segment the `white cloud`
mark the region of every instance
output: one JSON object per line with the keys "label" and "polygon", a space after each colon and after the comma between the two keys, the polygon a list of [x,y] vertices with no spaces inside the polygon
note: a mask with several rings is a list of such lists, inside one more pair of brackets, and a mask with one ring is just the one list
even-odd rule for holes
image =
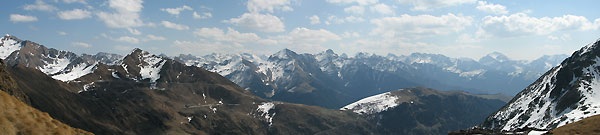
{"label": "white cloud", "polygon": [[362,22],[365,20],[361,17],[349,16],[343,18],[339,18],[336,16],[332,15],[330,16],[329,16],[325,22],[325,24],[329,25],[332,24],[340,24],[348,22],[349,23],[353,23]]}
{"label": "white cloud", "polygon": [[143,7],[142,5],[143,1],[141,0],[109,0],[108,4],[110,8],[114,9],[116,12],[111,13],[105,12],[100,12],[96,14],[108,27],[117,28],[126,28],[143,26],[144,24],[140,17],[139,13]]}
{"label": "white cloud", "polygon": [[62,36],[69,34],[67,33],[62,31],[58,31],[56,32],[60,35],[64,35]]}
{"label": "white cloud", "polygon": [[117,41],[130,43],[135,44],[139,43],[139,39],[135,38],[136,37],[123,36],[115,39],[112,39],[116,41]]}
{"label": "white cloud", "polygon": [[92,13],[89,11],[81,9],[75,9],[67,11],[62,11],[58,12],[58,17],[64,20],[70,20],[81,19],[90,18]]}
{"label": "white cloud", "polygon": [[183,7],[171,8],[162,8],[159,10],[164,11],[172,15],[179,16],[180,13],[185,10],[189,10],[191,11],[194,9],[186,5],[181,6]]}
{"label": "white cloud", "polygon": [[277,41],[269,39],[264,39],[258,36],[257,34],[253,33],[241,33],[229,27],[226,33],[221,29],[214,27],[212,28],[204,28],[196,29],[194,32],[195,35],[201,37],[218,41],[223,41],[232,42],[237,44],[246,43],[267,44],[275,44],[278,42]]}
{"label": "white cloud", "polygon": [[141,35],[142,33],[136,29],[130,28],[126,29],[132,34],[137,35]]}
{"label": "white cloud", "polygon": [[326,26],[327,25],[334,24],[338,24],[345,23],[345,20],[342,18],[338,18],[337,16],[333,15],[332,15],[326,18],[328,19],[325,21]]}
{"label": "white cloud", "polygon": [[413,43],[406,42],[402,40],[394,39],[359,39],[345,45],[345,48],[354,52],[366,52],[380,54],[394,54],[407,55],[415,52],[432,53],[440,53],[441,47],[436,45],[419,42]]}
{"label": "white cloud", "polygon": [[10,17],[10,21],[14,22],[12,23],[23,22],[30,22],[37,21],[38,19],[38,18],[34,16],[30,16],[18,14],[11,14]]}
{"label": "white cloud", "polygon": [[347,17],[345,17],[345,21],[347,22],[354,23],[358,22],[362,22],[365,20],[361,17],[349,16]]}
{"label": "white cloud", "polygon": [[282,45],[286,48],[292,49],[292,50],[300,52],[319,52],[328,49],[324,46],[330,45],[335,43],[327,44],[331,41],[341,40],[341,37],[327,30],[323,29],[314,30],[306,28],[295,28],[295,29],[286,34],[277,36],[271,37],[270,38],[278,41],[278,45]]}
{"label": "white cloud", "polygon": [[488,12],[486,13],[499,14],[506,14],[509,12],[506,9],[506,7],[502,5],[490,3],[488,3],[485,1],[478,1],[478,6],[476,8],[481,11]]}
{"label": "white cloud", "polygon": [[344,32],[344,35],[343,33],[342,37],[347,38],[359,38],[360,36],[361,35],[356,32]]}
{"label": "white cloud", "polygon": [[133,47],[129,46],[117,45],[112,47],[115,48],[113,49],[120,51],[129,51],[133,50]]}
{"label": "white cloud", "polygon": [[79,42],[72,42],[71,45],[77,47],[89,48],[93,45],[87,44],[89,43]]}
{"label": "white cloud", "polygon": [[223,21],[226,22],[234,24],[241,27],[253,30],[265,32],[280,32],[285,31],[285,26],[283,22],[277,17],[269,14],[249,13],[244,13],[244,14],[237,18],[232,18],[228,20]]}
{"label": "white cloud", "polygon": [[62,0],[63,2],[68,4],[73,3],[77,3],[86,4],[88,3],[84,0]]}
{"label": "white cloud", "polygon": [[385,4],[381,3],[379,4],[377,4],[370,7],[370,9],[373,13],[374,12],[385,15],[390,15],[394,14],[393,8]]}
{"label": "white cloud", "polygon": [[554,36],[552,35],[548,35],[548,39],[555,40],[564,40],[562,41],[566,40],[570,40],[572,39],[570,35],[568,34],[563,34],[561,35]]}
{"label": "white cloud", "polygon": [[413,6],[412,10],[425,11],[427,11],[435,8],[439,8],[453,6],[464,4],[473,3],[474,3],[478,0],[397,0],[402,4],[408,4]]}
{"label": "white cloud", "polygon": [[143,41],[147,41],[158,40],[166,40],[166,38],[161,36],[151,35],[153,34],[148,34],[144,39],[143,37]]}
{"label": "white cloud", "polygon": [[445,15],[438,16],[426,15],[421,15],[413,16],[405,14],[397,17],[387,17],[376,19],[372,19],[371,22],[377,26],[371,32],[371,34],[376,35],[380,35],[384,37],[392,37],[415,38],[420,38],[424,36],[428,36],[440,34],[446,34],[450,32],[457,32],[462,30],[466,27],[471,25],[472,21],[471,22],[472,18],[461,15],[455,15],[451,13]]}
{"label": "white cloud", "polygon": [[310,24],[320,24],[320,18],[316,15],[312,15],[314,16],[309,17],[310,21]]}
{"label": "white cloud", "polygon": [[543,35],[550,34],[557,31],[571,31],[578,30],[582,31],[591,30],[597,30],[600,25],[600,19],[596,19],[595,22],[591,22],[586,18],[582,16],[569,15],[565,15],[560,17],[541,17],[543,18],[530,17],[524,13],[517,13],[506,16],[507,15],[499,16],[487,16],[483,18],[483,23],[481,24],[481,28],[477,31],[478,36],[485,38],[494,37],[516,37],[530,35]]}
{"label": "white cloud", "polygon": [[351,7],[344,8],[344,11],[348,13],[356,14],[360,14],[359,15],[364,13],[364,9],[365,11],[364,7],[360,6],[349,6]]}
{"label": "white cloud", "polygon": [[26,10],[30,11],[33,10],[42,11],[51,12],[57,10],[58,10],[58,8],[54,6],[50,5],[46,3],[42,0],[35,0],[37,1],[33,4],[29,4],[24,6],[23,9]]}
{"label": "white cloud", "polygon": [[196,19],[204,19],[211,18],[212,16],[212,14],[208,12],[201,13],[203,14],[201,15],[196,12],[193,12],[193,18]]}
{"label": "white cloud", "polygon": [[185,25],[173,23],[168,21],[162,21],[161,23],[164,27],[178,30],[188,30],[189,28],[190,27]]}
{"label": "white cloud", "polygon": [[306,28],[301,28],[296,28],[287,34],[285,35],[276,36],[275,39],[278,39],[279,42],[283,44],[298,45],[316,45],[324,43],[328,41],[339,40],[341,40],[340,36],[337,35],[329,31],[324,29],[313,30]]}
{"label": "white cloud", "polygon": [[239,44],[226,44],[222,42],[212,42],[205,39],[199,39],[199,41],[185,41],[175,40],[172,45],[173,47],[177,47],[179,49],[176,49],[183,52],[177,52],[180,53],[199,54],[220,53],[240,53],[245,51],[243,45]]}
{"label": "white cloud", "polygon": [[248,0],[247,7],[248,11],[253,12],[257,12],[266,11],[272,13],[274,12],[274,10],[290,11],[294,10],[290,7],[289,8],[290,2],[291,4],[290,0]]}
{"label": "white cloud", "polygon": [[326,0],[327,2],[332,3],[345,4],[349,4],[356,3],[360,5],[367,5],[374,4],[378,2],[378,0]]}

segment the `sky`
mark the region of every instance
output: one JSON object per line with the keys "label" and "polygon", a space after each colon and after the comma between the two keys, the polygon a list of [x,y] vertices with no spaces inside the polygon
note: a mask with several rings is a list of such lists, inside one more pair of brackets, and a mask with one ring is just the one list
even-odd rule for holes
{"label": "sky", "polygon": [[285,48],[301,53],[317,53],[330,49],[339,54],[345,53],[351,56],[359,52],[365,52],[383,55],[391,54],[406,55],[416,52],[442,54],[452,57],[462,57],[478,59],[492,52],[500,52],[512,59],[521,60],[532,60],[544,55],[569,54],[600,38],[600,7],[600,1],[594,0],[389,0],[155,0],[151,1],[133,0],[11,0],[0,3],[0,32],[16,36],[21,39],[33,41],[48,47],[80,53],[94,54],[98,52],[108,52],[122,54],[128,53],[134,48],[140,48],[156,54],[165,54],[171,56],[182,54],[190,54],[200,56],[212,53],[250,53],[262,55],[269,55]]}

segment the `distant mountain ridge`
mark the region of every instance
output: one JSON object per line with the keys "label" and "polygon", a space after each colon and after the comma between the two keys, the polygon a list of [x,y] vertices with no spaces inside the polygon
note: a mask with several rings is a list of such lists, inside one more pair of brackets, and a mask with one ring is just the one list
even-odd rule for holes
{"label": "distant mountain ridge", "polygon": [[[288,49],[284,49],[270,56],[260,56],[244,53],[235,55],[227,54],[214,54],[198,57],[191,55],[180,55],[173,58],[174,60],[218,73],[246,89],[263,98],[333,108],[338,108],[342,106],[368,96],[401,88],[421,86],[434,88],[442,90],[464,90],[474,93],[500,93],[511,95],[531,82],[551,65],[555,65],[563,56],[559,55],[545,56],[530,62],[509,60],[506,56],[496,52],[481,58],[479,61],[463,58],[452,58],[437,54],[414,53],[407,56],[398,56],[394,55],[382,56],[366,53],[359,53],[353,57],[349,57],[344,54],[338,55],[330,49],[317,54],[298,54]],[[24,65],[28,67],[36,68],[56,79],[66,82],[79,78],[94,71],[99,63],[110,65],[115,65],[122,61],[123,56],[107,53],[99,53],[94,55],[80,54],[48,48],[33,42],[21,40],[13,36],[7,35],[0,40],[0,56],[5,59],[7,65]]]}
{"label": "distant mountain ridge", "polygon": [[[221,74],[241,86],[264,98],[283,101],[321,106],[331,108],[337,108],[367,96],[407,87],[428,87],[443,90],[464,90],[474,93],[485,93],[489,94],[502,93],[508,95],[514,95],[519,90],[532,82],[544,72],[561,61],[567,55],[547,55],[532,61],[518,61],[512,60],[500,53],[495,52],[483,57],[478,61],[466,58],[452,58],[438,54],[413,53],[407,56],[398,56],[394,55],[382,56],[366,53],[359,53],[353,57],[349,57],[344,54],[339,55],[330,50],[315,54],[298,54],[288,49],[284,49],[269,56],[259,56],[246,53],[238,54],[212,54],[199,57],[191,55],[180,55],[173,58],[187,65],[197,66]],[[317,97],[325,93],[335,95],[330,97]],[[316,82],[324,82],[320,84]]]}

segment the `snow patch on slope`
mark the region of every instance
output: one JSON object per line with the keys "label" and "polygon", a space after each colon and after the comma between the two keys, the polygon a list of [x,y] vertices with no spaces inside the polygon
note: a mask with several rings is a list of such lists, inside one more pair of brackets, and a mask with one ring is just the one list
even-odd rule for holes
{"label": "snow patch on slope", "polygon": [[259,104],[257,110],[260,114],[260,116],[264,117],[267,121],[269,124],[270,127],[272,124],[273,118],[275,115],[275,113],[271,114],[269,114],[269,111],[272,109],[274,109],[275,105],[273,102],[265,102],[260,105]]}
{"label": "snow patch on slope", "polygon": [[160,74],[161,69],[165,63],[167,61],[160,57],[153,55],[149,53],[145,52],[141,57],[143,57],[141,59],[148,65],[139,65],[140,69],[140,73],[141,79],[150,79],[150,83],[154,83],[160,78]]}
{"label": "snow patch on slope", "polygon": [[37,67],[37,69],[38,69],[44,73],[49,75],[58,73],[59,72],[64,69],[70,64],[70,60],[67,58],[50,58],[48,59],[52,59],[50,64],[48,61],[44,61],[45,65],[41,67]]}
{"label": "snow patch on slope", "polygon": [[395,101],[400,97],[392,95],[391,92],[387,92],[385,93],[384,93],[365,98],[353,103],[343,107],[339,110],[351,110],[356,113],[361,114],[372,114],[384,111],[390,108],[394,107],[398,105]]}
{"label": "snow patch on slope", "polygon": [[65,82],[67,81],[74,80],[85,75],[92,73],[96,68],[97,63],[91,64],[93,65],[87,65],[86,63],[82,63],[78,65],[77,65],[67,72],[54,75],[52,75],[52,78]]}

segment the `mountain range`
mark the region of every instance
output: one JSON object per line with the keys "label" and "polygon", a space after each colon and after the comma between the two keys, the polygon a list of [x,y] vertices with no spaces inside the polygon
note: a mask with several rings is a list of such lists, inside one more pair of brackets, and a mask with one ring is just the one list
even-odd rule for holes
{"label": "mountain range", "polygon": [[320,106],[328,108],[338,108],[363,98],[373,95],[408,87],[425,87],[443,90],[462,90],[479,94],[502,94],[510,96],[516,94],[519,90],[535,81],[535,79],[568,56],[564,55],[547,55],[531,61],[524,61],[512,60],[500,53],[495,52],[483,57],[477,61],[469,58],[451,58],[443,55],[435,54],[416,53],[406,56],[400,56],[392,55],[382,56],[366,53],[359,53],[352,57],[343,54],[339,55],[330,50],[315,54],[299,54],[287,48],[269,56],[262,56],[245,53],[239,54],[212,54],[198,57],[191,55],[181,55],[172,58],[187,65],[200,67],[212,72],[216,72],[248,90],[263,98],[288,102]]}
{"label": "mountain range", "polygon": [[30,106],[48,114],[52,118],[71,126],[97,134],[372,134],[376,131],[366,120],[353,113],[326,109],[319,107],[265,100],[242,88],[218,74],[193,66],[187,66],[171,59],[151,54],[137,48],[126,56],[113,59],[115,55],[108,55],[104,53],[93,55],[79,55],[66,51],[50,49],[33,42],[20,40],[13,36],[5,36],[0,41],[0,50],[13,50],[10,54],[6,53],[0,76],[10,81],[3,82],[0,86],[8,88],[2,90]]}

